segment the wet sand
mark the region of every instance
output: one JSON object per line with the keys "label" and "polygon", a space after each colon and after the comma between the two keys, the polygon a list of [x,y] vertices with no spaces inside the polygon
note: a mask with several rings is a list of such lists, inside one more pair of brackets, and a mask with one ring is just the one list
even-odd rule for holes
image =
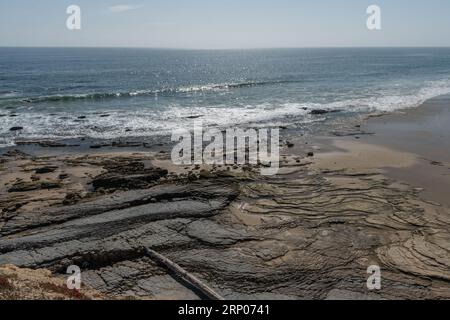
{"label": "wet sand", "polygon": [[361,129],[376,134],[361,137],[361,141],[388,147],[394,150],[415,155],[415,163],[411,166],[396,168],[395,164],[388,165],[387,171],[389,176],[395,179],[409,184],[418,188],[423,188],[423,196],[432,201],[450,206],[450,96],[442,96],[427,101],[419,108],[407,110],[398,113],[370,119]]}

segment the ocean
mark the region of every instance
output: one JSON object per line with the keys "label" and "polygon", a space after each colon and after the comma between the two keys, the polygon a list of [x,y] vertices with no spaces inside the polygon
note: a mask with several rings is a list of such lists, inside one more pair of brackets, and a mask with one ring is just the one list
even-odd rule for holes
{"label": "ocean", "polygon": [[[266,126],[319,127],[331,117],[356,116],[374,112],[382,112],[418,106],[427,99],[450,92],[450,48],[351,48],[232,50],[187,50],[96,48],[0,48],[0,147],[13,145],[17,139],[65,139],[87,137],[98,139],[110,139],[120,137],[140,137],[169,134],[177,128],[191,128],[194,117],[202,120],[204,125],[222,128],[233,126]],[[315,109],[340,111],[319,115],[310,114]],[[10,131],[14,127],[23,127],[22,131]]]}

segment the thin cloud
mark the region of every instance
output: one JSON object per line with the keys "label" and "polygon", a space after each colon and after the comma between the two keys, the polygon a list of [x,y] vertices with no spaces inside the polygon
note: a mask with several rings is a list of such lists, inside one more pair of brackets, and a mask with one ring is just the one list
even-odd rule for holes
{"label": "thin cloud", "polygon": [[128,11],[135,10],[141,7],[142,6],[132,5],[116,5],[108,8],[110,12],[115,13],[120,13]]}

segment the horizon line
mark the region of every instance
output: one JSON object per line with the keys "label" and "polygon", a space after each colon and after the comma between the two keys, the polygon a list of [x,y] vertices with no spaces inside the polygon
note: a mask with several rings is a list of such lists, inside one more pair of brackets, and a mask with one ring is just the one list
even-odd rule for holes
{"label": "horizon line", "polygon": [[450,48],[450,45],[446,46],[297,46],[275,47],[255,47],[241,48],[237,47],[227,48],[214,48],[174,47],[162,47],[140,46],[0,46],[0,48],[20,49],[142,49],[165,50],[188,50],[211,51],[241,50],[265,50],[288,49],[359,49],[371,49],[406,48],[414,49],[429,48]]}

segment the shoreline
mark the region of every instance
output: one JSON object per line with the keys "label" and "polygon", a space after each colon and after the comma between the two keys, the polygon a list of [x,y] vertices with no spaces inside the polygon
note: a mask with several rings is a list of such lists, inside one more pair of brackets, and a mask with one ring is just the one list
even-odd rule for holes
{"label": "shoreline", "polygon": [[444,95],[429,100],[417,108],[403,110],[393,113],[370,119],[363,124],[361,129],[368,132],[374,132],[375,134],[361,136],[358,141],[378,146],[382,146],[403,153],[415,162],[409,166],[386,163],[386,175],[391,178],[418,188],[424,189],[422,193],[425,198],[433,202],[444,204],[450,208],[450,201],[447,190],[450,190],[450,130],[448,126],[450,119],[450,95]]}
{"label": "shoreline", "polygon": [[[26,268],[45,268],[62,277],[67,265],[80,263],[87,286],[109,296],[160,299],[199,299],[198,293],[179,283],[163,268],[141,253],[144,245],[172,260],[193,274],[227,299],[379,299],[450,298],[450,236],[448,232],[450,205],[445,195],[450,180],[448,154],[429,143],[441,135],[444,142],[449,132],[434,124],[450,120],[449,97],[438,97],[420,107],[348,124],[346,129],[336,135],[316,137],[299,135],[295,130],[284,130],[280,173],[273,177],[261,177],[256,169],[248,166],[192,166],[174,167],[170,160],[169,145],[156,141],[144,149],[127,145],[117,148],[85,148],[84,152],[66,152],[70,147],[58,146],[37,150],[35,155],[25,154],[33,149],[14,148],[20,151],[2,155],[0,165],[0,265],[13,264]],[[383,288],[379,292],[366,289],[367,267],[376,264],[382,268]]]}

